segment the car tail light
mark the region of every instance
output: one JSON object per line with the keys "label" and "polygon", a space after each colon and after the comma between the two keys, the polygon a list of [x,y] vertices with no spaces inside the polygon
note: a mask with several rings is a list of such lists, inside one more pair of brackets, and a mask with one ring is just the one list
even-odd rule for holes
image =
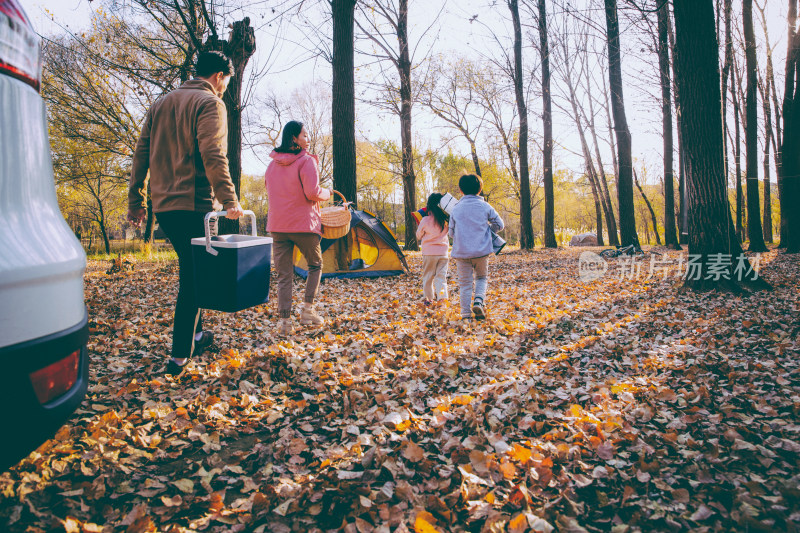
{"label": "car tail light", "polygon": [[41,46],[41,41],[17,0],[0,0],[0,74],[5,74],[21,80],[30,85],[38,91],[40,86],[42,65]]}
{"label": "car tail light", "polygon": [[79,363],[79,359],[80,351],[75,351],[66,357],[60,360],[30,374],[30,379],[37,397],[40,403],[44,404],[61,396],[71,389],[78,379]]}

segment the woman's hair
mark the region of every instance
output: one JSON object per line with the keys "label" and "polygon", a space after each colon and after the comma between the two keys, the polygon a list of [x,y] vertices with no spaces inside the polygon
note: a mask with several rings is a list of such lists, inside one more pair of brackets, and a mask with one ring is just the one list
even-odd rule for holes
{"label": "woman's hair", "polygon": [[448,216],[440,206],[439,204],[443,196],[441,193],[433,193],[428,198],[426,207],[427,209],[427,214],[433,216],[438,226],[443,229],[448,220]]}
{"label": "woman's hair", "polygon": [[280,146],[274,148],[277,153],[292,153],[297,154],[302,150],[300,146],[296,144],[295,139],[301,132],[304,126],[302,122],[296,121],[289,121],[284,127]]}
{"label": "woman's hair", "polygon": [[459,182],[459,188],[464,195],[476,195],[480,193],[482,189],[483,183],[481,178],[474,174],[465,174],[460,177]]}

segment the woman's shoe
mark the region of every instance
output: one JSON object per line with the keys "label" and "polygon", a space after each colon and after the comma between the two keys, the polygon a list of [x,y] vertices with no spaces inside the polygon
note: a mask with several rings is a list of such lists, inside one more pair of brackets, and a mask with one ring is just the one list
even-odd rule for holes
{"label": "woman's shoe", "polygon": [[292,334],[294,329],[290,318],[283,318],[279,320],[278,329],[278,334],[282,336],[288,335]]}
{"label": "woman's shoe", "polygon": [[317,314],[313,306],[307,306],[307,305],[302,308],[300,316],[300,324],[305,325],[314,325],[318,326],[324,324],[324,320]]}

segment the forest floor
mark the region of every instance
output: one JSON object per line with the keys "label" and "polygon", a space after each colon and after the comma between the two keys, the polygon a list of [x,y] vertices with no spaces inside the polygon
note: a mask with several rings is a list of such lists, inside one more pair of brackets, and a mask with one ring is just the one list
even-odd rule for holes
{"label": "forest floor", "polygon": [[[177,275],[176,262],[135,262],[130,270],[107,275],[108,262],[90,262],[85,281],[90,320],[91,385],[85,402],[56,436],[0,477],[0,529],[11,532],[186,531],[346,532],[545,531],[800,531],[800,258],[772,251],[760,257],[760,274],[774,289],[742,297],[729,294],[679,292],[677,251],[646,255],[639,273],[611,259],[604,277],[584,283],[578,279],[580,249],[505,253],[491,260],[487,321],[467,323],[459,319],[456,284],[451,270],[449,304],[433,307],[421,306],[420,254],[408,254],[412,274],[392,278],[324,281],[320,295],[320,311],[329,321],[320,329],[300,328],[292,337],[277,338],[275,302],[233,314],[206,312],[205,322],[217,340],[178,380],[164,377]],[[658,262],[656,274],[648,277],[650,257]],[[301,281],[295,284],[295,302],[300,302]]]}

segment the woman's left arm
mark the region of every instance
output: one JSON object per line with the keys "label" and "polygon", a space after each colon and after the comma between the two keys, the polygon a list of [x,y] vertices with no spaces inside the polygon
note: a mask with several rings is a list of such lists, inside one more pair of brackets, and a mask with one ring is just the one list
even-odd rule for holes
{"label": "woman's left arm", "polygon": [[320,182],[317,168],[317,164],[313,157],[309,157],[307,161],[300,167],[300,176],[306,196],[309,201],[324,201],[329,199],[331,195],[331,190],[320,187]]}

